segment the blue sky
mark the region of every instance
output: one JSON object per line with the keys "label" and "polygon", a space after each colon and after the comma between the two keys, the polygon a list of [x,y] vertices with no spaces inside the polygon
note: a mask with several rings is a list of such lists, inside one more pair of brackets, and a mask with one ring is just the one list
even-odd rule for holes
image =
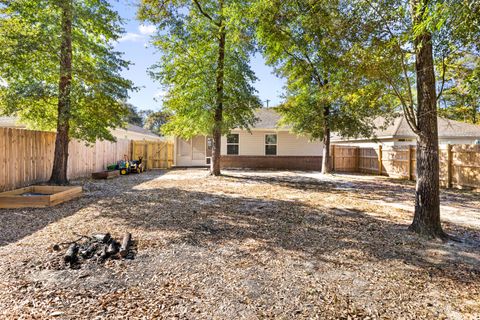
{"label": "blue sky", "polygon": [[[140,90],[132,93],[129,102],[141,109],[150,109],[157,110],[161,108],[161,98],[163,92],[157,82],[153,81],[147,73],[147,69],[158,60],[158,54],[155,50],[149,43],[149,37],[155,30],[154,26],[147,25],[143,25],[135,19],[136,13],[136,0],[113,0],[112,4],[126,22],[125,27],[126,33],[116,45],[115,49],[124,53],[124,58],[134,63],[129,70],[125,70],[123,74],[127,78],[133,81]],[[264,103],[268,98],[270,106],[278,104],[281,100],[280,96],[283,90],[284,81],[272,74],[272,68],[266,66],[263,58],[259,53],[252,58],[251,66],[259,79],[255,84],[259,96]]]}

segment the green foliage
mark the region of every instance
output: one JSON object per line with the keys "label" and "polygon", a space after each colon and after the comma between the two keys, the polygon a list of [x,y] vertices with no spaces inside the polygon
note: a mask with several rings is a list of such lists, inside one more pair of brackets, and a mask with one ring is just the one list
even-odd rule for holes
{"label": "green foliage", "polygon": [[144,127],[145,128],[157,134],[162,135],[162,129],[165,124],[168,123],[169,119],[170,119],[171,115],[168,111],[163,110],[157,111],[153,111],[149,110],[145,112],[145,116]]}
{"label": "green foliage", "polygon": [[[275,67],[277,74],[287,79],[285,102],[279,109],[284,116],[284,122],[292,124],[294,131],[308,135],[313,139],[323,138],[327,128],[345,136],[370,135],[373,128],[373,119],[390,111],[393,102],[392,97],[384,94],[382,85],[373,83],[365,84],[361,72],[366,72],[365,68],[356,64],[353,53],[356,49],[351,27],[354,21],[341,10],[347,10],[340,1],[317,1],[303,0],[299,1],[259,0],[253,11],[258,23],[257,34],[269,64]],[[328,128],[324,124],[325,120],[328,124]],[[330,111],[325,112],[326,106]]]}
{"label": "green foliage", "polygon": [[[401,107],[413,130],[418,132],[417,79],[415,69],[415,38],[426,33],[432,36],[433,52],[436,66],[435,71],[437,79],[437,94],[442,93],[442,79],[446,79],[444,95],[442,103],[441,115],[462,119],[451,114],[453,109],[473,106],[460,98],[458,90],[471,97],[476,95],[474,81],[471,86],[466,79],[475,79],[474,68],[459,65],[467,56],[478,57],[480,48],[478,40],[480,36],[480,4],[475,0],[417,1],[419,11],[412,14],[411,3],[398,0],[379,1],[375,0],[348,0],[344,12],[353,22],[350,29],[355,38],[355,44],[350,53],[351,63],[355,64],[364,79],[362,83],[384,88],[384,94],[395,98],[395,103]],[[460,78],[465,80],[462,85]]]}
{"label": "green foliage", "polygon": [[142,127],[144,126],[144,119],[142,111],[138,111],[136,106],[132,105],[133,104],[126,103],[125,105],[128,110],[128,113],[125,120],[128,123]]}
{"label": "green foliage", "polygon": [[215,125],[214,116],[216,106],[218,102],[216,82],[218,67],[218,41],[221,30],[225,30],[226,36],[223,102],[223,116],[222,131],[226,132],[235,127],[247,127],[252,124],[254,119],[253,110],[261,105],[252,83],[257,79],[249,66],[249,56],[253,49],[253,33],[245,17],[250,0],[223,0],[223,10],[220,10],[220,1],[201,1],[201,5],[195,1],[177,0],[142,0],[139,14],[139,18],[158,25],[159,33],[153,38],[153,44],[161,53],[160,61],[151,68],[151,76],[160,82],[167,92],[163,100],[164,109],[170,115],[169,122],[161,128],[164,133],[187,138],[199,134],[212,134]]}
{"label": "green foliage", "polygon": [[[56,130],[60,55],[61,13],[60,6],[61,2],[52,0],[16,0],[5,2],[0,8],[0,77],[6,85],[0,87],[0,113],[10,115],[16,114],[32,128],[47,130]],[[121,69],[128,67],[129,63],[121,59],[119,52],[114,51],[113,44],[123,32],[119,16],[111,8],[107,0],[90,0],[88,1],[73,1],[73,77],[71,95],[72,106],[70,117],[70,137],[76,138],[92,142],[98,138],[114,140],[108,129],[122,125],[128,110],[123,102],[128,98],[128,91],[132,89],[132,83],[120,76]]]}
{"label": "green foliage", "polygon": [[451,119],[480,124],[480,57],[469,54],[463,54],[458,57],[449,60],[446,68],[445,77],[445,86],[442,97],[439,102],[439,112],[441,116]]}

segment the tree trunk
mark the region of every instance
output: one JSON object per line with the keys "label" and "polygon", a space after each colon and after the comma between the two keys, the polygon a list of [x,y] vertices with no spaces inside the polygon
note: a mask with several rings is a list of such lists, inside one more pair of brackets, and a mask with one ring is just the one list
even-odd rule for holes
{"label": "tree trunk", "polygon": [[[415,211],[413,221],[409,229],[417,233],[434,238],[445,238],[446,234],[442,230],[440,219],[439,176],[439,155],[436,98],[436,94],[432,39],[432,34],[426,31],[415,38],[416,61],[417,97],[417,124],[419,131],[417,139],[416,165],[417,167],[417,180],[415,198]],[[412,7],[414,26],[418,24],[422,18],[425,5],[423,0],[412,0]]]}
{"label": "tree trunk", "polygon": [[60,57],[60,72],[59,89],[58,104],[57,133],[56,137],[53,167],[51,177],[49,182],[56,184],[67,184],[67,167],[68,157],[69,129],[70,111],[71,103],[70,98],[72,75],[72,5],[71,0],[66,0],[61,3],[62,13],[62,27]]}
{"label": "tree trunk", "polygon": [[323,122],[324,129],[323,144],[322,167],[322,174],[327,174],[331,172],[330,146],[330,130],[329,119],[330,109],[328,105],[324,107],[323,113],[324,119],[324,124]]}
{"label": "tree trunk", "polygon": [[[218,56],[216,76],[216,105],[214,117],[213,142],[212,149],[211,175],[218,176],[221,174],[220,166],[221,150],[221,141],[223,118],[223,109],[224,87],[224,69],[226,33],[222,17],[220,23],[219,39]],[[223,1],[220,1],[220,12],[223,8]]]}
{"label": "tree trunk", "polygon": [[472,104],[472,122],[473,124],[477,124],[478,102],[474,99],[473,103]]}

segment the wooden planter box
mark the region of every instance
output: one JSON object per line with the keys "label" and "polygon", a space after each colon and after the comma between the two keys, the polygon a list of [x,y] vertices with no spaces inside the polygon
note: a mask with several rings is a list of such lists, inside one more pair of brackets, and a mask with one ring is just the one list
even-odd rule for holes
{"label": "wooden planter box", "polygon": [[48,207],[56,205],[81,196],[82,192],[82,187],[77,186],[73,187],[67,186],[31,186],[1,193],[0,194],[0,208],[12,208],[35,207]]}
{"label": "wooden planter box", "polygon": [[119,170],[115,170],[113,171],[104,171],[92,173],[92,178],[95,179],[111,179],[119,176],[120,175]]}

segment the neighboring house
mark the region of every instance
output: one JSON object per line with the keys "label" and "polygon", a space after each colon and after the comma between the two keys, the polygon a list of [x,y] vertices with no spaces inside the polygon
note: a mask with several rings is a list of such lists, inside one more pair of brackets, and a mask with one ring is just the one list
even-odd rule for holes
{"label": "neighboring house", "polygon": [[[384,118],[378,118],[373,122],[377,128],[374,132],[373,137],[344,138],[338,135],[333,134],[331,140],[331,144],[353,146],[370,147],[374,147],[380,144],[385,147],[408,145],[416,145],[416,136],[411,129],[403,116],[399,116],[391,123],[384,128]],[[438,132],[440,145],[449,144],[476,144],[480,143],[480,125],[476,125],[447,119],[438,117]]]}
{"label": "neighboring house", "polygon": [[19,122],[17,117],[0,116],[0,127],[7,128],[17,128],[21,129],[27,127]]}
{"label": "neighboring house", "polygon": [[165,139],[156,134],[142,127],[130,124],[129,123],[125,129],[121,128],[117,128],[111,131],[113,136],[120,139],[139,140],[161,141]]}
{"label": "neighboring house", "polygon": [[[161,137],[148,130],[138,126],[130,124],[129,123],[125,129],[121,128],[117,128],[111,131],[113,136],[118,139],[141,140],[147,140],[156,141],[165,140]],[[27,127],[25,125],[20,123],[17,117],[0,117],[0,127],[14,128],[23,129]]]}
{"label": "neighboring house", "polygon": [[[323,147],[322,141],[311,141],[306,137],[291,133],[289,127],[279,125],[280,115],[272,108],[261,108],[254,113],[257,119],[255,124],[250,130],[234,129],[227,136],[222,136],[221,143],[221,167],[252,168],[292,169],[299,170],[320,170]],[[212,153],[212,142],[209,137],[201,136],[196,136],[191,139],[185,140],[178,137],[174,139],[175,150],[174,165],[180,167],[209,166]]]}

